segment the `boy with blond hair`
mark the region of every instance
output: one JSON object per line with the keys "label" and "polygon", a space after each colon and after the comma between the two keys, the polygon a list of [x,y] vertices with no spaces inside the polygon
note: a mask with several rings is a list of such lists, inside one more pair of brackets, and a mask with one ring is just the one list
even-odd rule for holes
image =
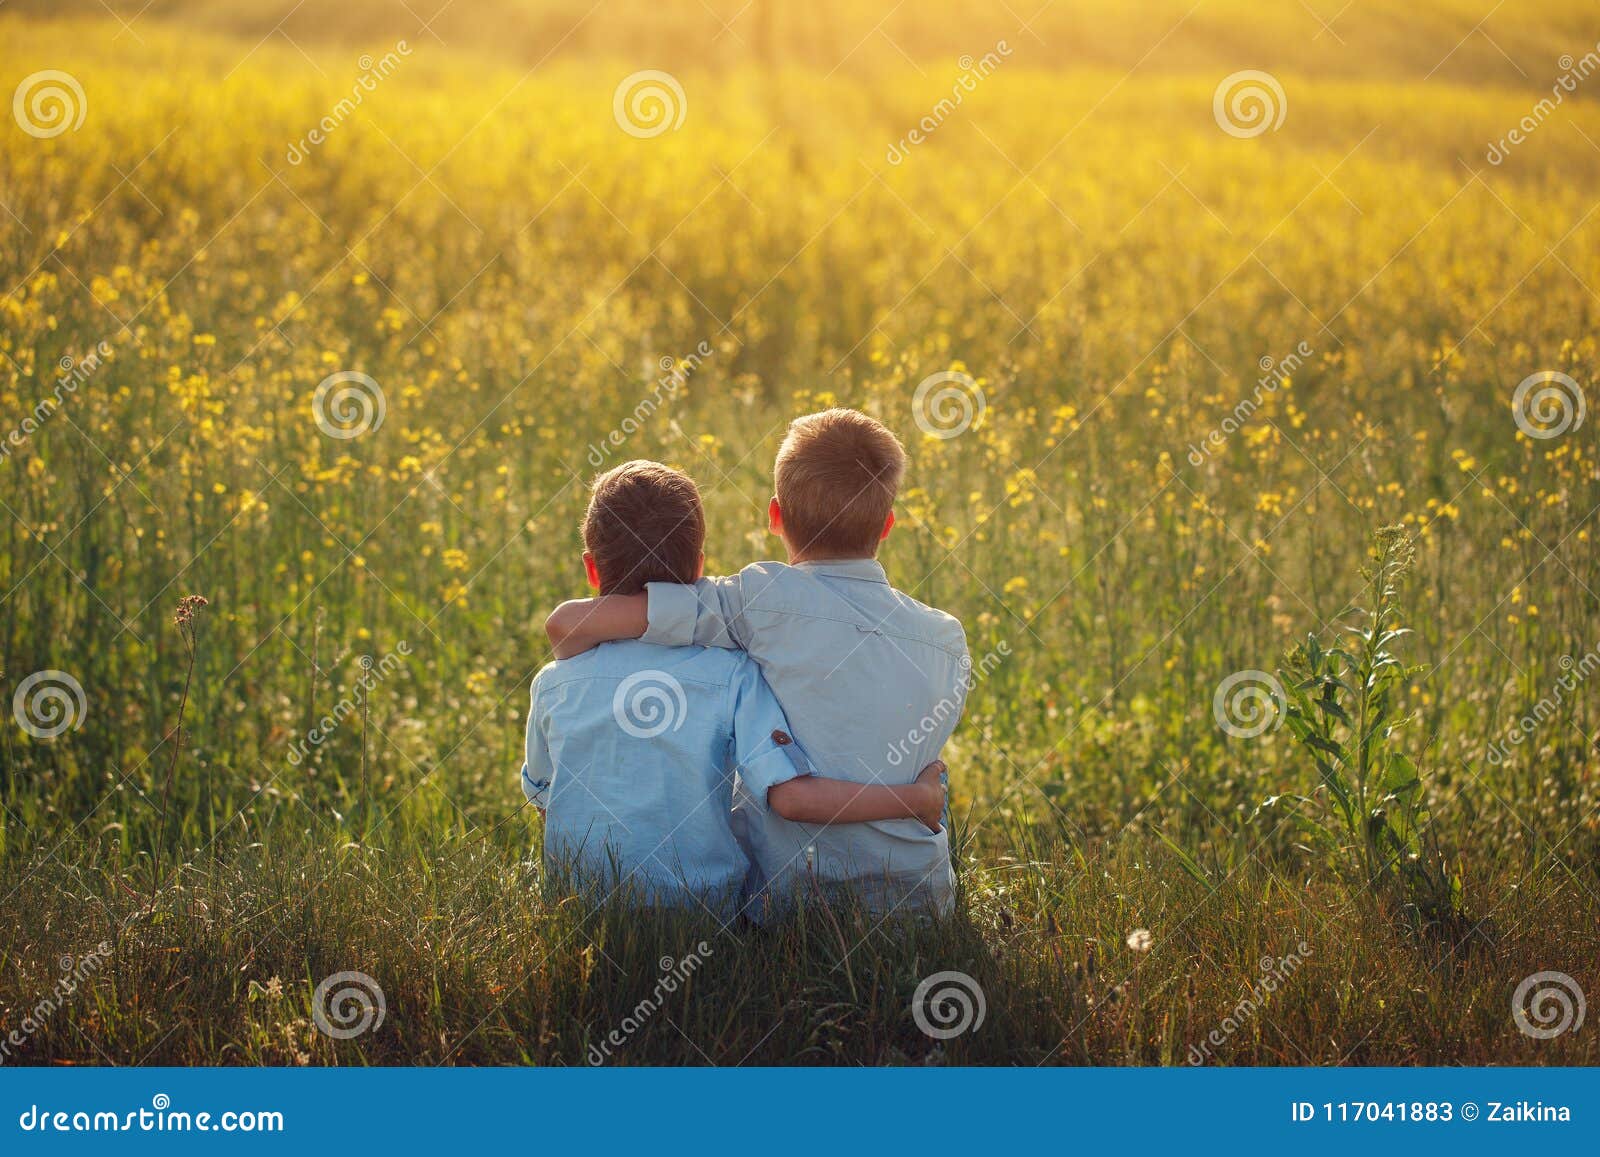
{"label": "boy with blond hair", "polygon": [[[616,892],[646,905],[703,906],[722,918],[737,912],[751,875],[750,860],[735,831],[733,798],[736,773],[742,806],[751,818],[772,813],[788,822],[824,825],[874,820],[937,828],[944,805],[941,765],[927,769],[915,783],[868,785],[820,777],[793,736],[789,723],[751,658],[737,651],[704,648],[686,639],[679,643],[613,642],[546,666],[533,681],[521,783],[527,797],[545,812],[545,862],[551,873],[593,892]],[[689,476],[658,463],[634,460],[596,478],[583,526],[583,562],[589,583],[606,597],[641,596],[647,584],[689,590],[703,570],[704,516],[697,489]]]}
{"label": "boy with blond hair", "polygon": [[[619,594],[563,603],[546,625],[557,655],[576,655],[604,640],[641,637],[647,643],[733,648],[746,652],[759,667],[809,755],[833,774],[860,784],[910,783],[912,771],[934,761],[960,718],[971,666],[959,621],[892,588],[875,554],[894,525],[893,505],[905,470],[905,451],[887,427],[859,411],[836,408],[798,418],[791,425],[777,455],[768,527],[786,544],[788,563],[756,562],[734,575],[685,584],[648,583],[645,594]],[[946,832],[906,818],[827,827],[764,809],[751,792],[735,792],[734,818],[750,849],[766,901],[782,902],[803,887],[845,885],[881,912],[900,907],[948,912],[955,885]]]}

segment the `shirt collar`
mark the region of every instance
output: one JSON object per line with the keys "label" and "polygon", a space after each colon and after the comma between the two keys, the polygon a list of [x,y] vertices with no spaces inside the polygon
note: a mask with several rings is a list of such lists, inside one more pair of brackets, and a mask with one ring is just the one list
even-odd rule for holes
{"label": "shirt collar", "polygon": [[887,577],[883,567],[876,559],[841,559],[839,560],[819,560],[795,564],[797,568],[832,577],[845,578],[878,583],[888,585]]}

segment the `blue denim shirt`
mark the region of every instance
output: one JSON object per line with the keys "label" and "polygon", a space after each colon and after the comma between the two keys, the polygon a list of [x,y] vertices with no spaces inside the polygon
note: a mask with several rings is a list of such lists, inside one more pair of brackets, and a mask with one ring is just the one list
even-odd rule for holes
{"label": "blue denim shirt", "polygon": [[[970,661],[960,621],[893,589],[875,559],[804,563],[757,562],[733,576],[702,580],[694,585],[650,584],[645,642],[743,649],[758,663],[808,757],[831,776],[863,783],[909,784],[938,754],[958,723],[970,683]],[[808,882],[844,882],[863,894],[872,906],[886,910],[905,903],[947,911],[955,889],[946,831],[935,835],[914,818],[825,827],[791,822],[769,812],[756,791],[735,790],[735,811],[770,897],[780,901]]]}
{"label": "blue denim shirt", "polygon": [[722,919],[734,913],[750,871],[750,860],[735,834],[732,810],[735,771],[748,787],[748,808],[763,811],[769,787],[810,771],[784,715],[755,664],[744,654],[692,646],[672,647],[627,640],[604,644],[582,655],[545,666],[533,681],[521,783],[526,796],[545,811],[545,863],[548,870],[569,874],[574,883],[601,896],[615,890],[640,903],[706,907]]}

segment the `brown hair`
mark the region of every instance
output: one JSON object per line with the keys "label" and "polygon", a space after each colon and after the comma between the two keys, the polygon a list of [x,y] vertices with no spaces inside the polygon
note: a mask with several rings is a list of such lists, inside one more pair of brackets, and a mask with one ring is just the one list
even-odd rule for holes
{"label": "brown hair", "polygon": [[877,420],[853,409],[835,408],[794,419],[775,460],[775,488],[784,529],[793,549],[813,556],[874,557],[907,463],[904,449],[893,433]]}
{"label": "brown hair", "polygon": [[642,592],[649,581],[692,583],[698,578],[705,535],[704,512],[696,485],[687,474],[654,461],[630,460],[596,477],[582,527],[585,548],[592,553],[600,576],[602,594],[632,594]]}

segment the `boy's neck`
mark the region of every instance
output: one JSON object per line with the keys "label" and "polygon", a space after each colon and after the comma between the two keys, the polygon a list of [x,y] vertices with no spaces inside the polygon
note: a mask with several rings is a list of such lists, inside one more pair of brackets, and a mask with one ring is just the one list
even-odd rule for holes
{"label": "boy's neck", "polygon": [[824,552],[812,553],[790,551],[788,561],[790,565],[799,565],[805,563],[876,561],[876,553],[865,555],[842,555]]}

